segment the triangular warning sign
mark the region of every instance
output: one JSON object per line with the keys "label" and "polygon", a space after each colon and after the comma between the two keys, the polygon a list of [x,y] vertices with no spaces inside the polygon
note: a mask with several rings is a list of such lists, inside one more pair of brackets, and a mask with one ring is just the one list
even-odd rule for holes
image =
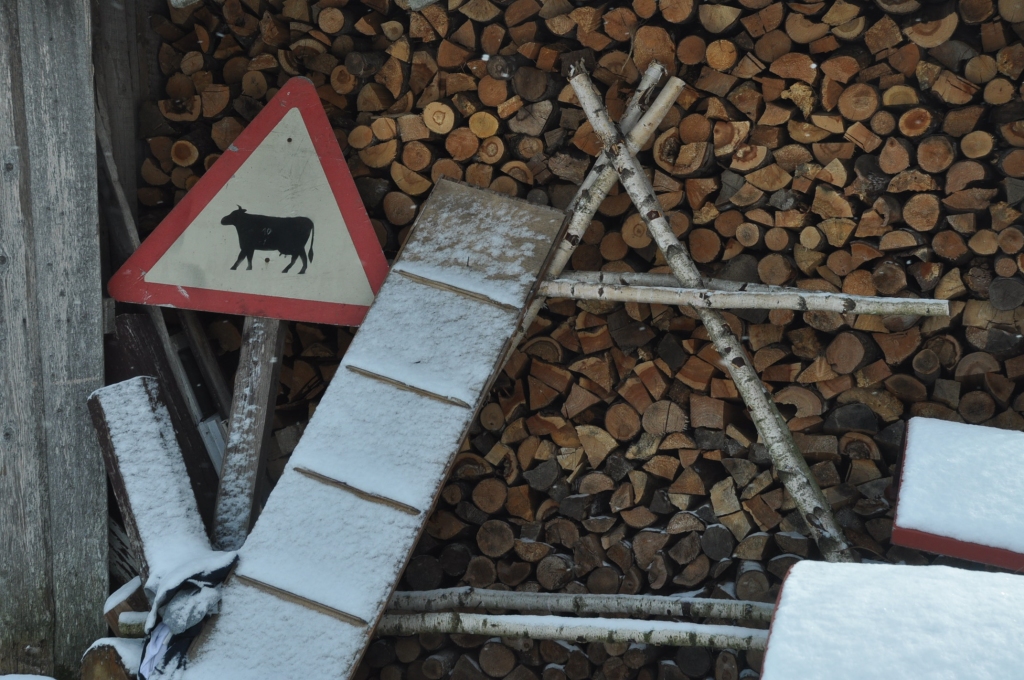
{"label": "triangular warning sign", "polygon": [[126,302],[341,325],[359,325],[387,273],[388,265],[313,84],[305,78],[291,78],[113,277],[108,285],[111,297]]}

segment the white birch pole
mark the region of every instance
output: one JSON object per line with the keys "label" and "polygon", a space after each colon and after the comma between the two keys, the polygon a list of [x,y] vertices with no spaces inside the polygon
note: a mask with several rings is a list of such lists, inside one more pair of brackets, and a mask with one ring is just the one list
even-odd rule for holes
{"label": "white birch pole", "polygon": [[897,315],[941,316],[950,314],[948,302],[940,300],[905,298],[883,298],[835,293],[818,292],[779,287],[773,290],[750,290],[728,291],[705,289],[678,288],[674,277],[668,276],[673,282],[665,286],[651,286],[583,281],[567,277],[542,282],[539,292],[546,297],[672,305],[688,305],[696,308],[719,309],[780,309],[802,311],[825,311],[841,313]]}
{"label": "white birch pole", "polygon": [[460,587],[425,591],[398,591],[391,598],[388,612],[445,612],[455,609],[468,608],[505,609],[523,612],[540,613],[570,612],[578,614],[604,614],[630,616],[655,616],[726,619],[738,619],[763,623],[770,622],[775,606],[769,603],[655,595],[581,594],[504,591]]}
{"label": "white birch pole", "polygon": [[[735,337],[719,311],[700,307],[698,314],[736,387],[748,408],[762,440],[766,445],[776,470],[826,560],[836,562],[857,561],[857,556],[850,548],[805,460],[797,447],[785,422],[755,371],[739,339]],[[674,275],[684,288],[705,288],[700,272],[686,250],[673,233],[639,162],[630,152],[621,133],[609,117],[600,96],[589,77],[581,68],[575,67],[570,82],[594,130],[602,140],[623,185],[631,197],[655,242],[662,251]]]}
{"label": "white birch pole", "polygon": [[[558,243],[544,278],[554,278],[561,274],[589,226],[601,203],[618,180],[618,176],[607,155],[603,152],[597,159],[566,211],[571,217],[565,236]],[[643,115],[643,104],[657,83],[666,73],[665,67],[655,61],[650,64],[629,102],[621,120],[622,129],[627,136],[626,143],[634,152],[644,146],[679,96],[682,86],[681,80],[677,88],[671,81]],[[518,346],[544,304],[545,296],[537,295],[531,303],[510,346],[514,348]]]}
{"label": "white birch pole", "polygon": [[695,646],[743,650],[766,648],[768,631],[732,626],[698,624],[685,622],[643,621],[624,619],[578,618],[553,616],[497,615],[448,613],[421,613],[417,614],[384,614],[376,630],[376,635],[403,636],[424,633],[453,633],[508,637],[586,642],[631,642],[669,646]]}

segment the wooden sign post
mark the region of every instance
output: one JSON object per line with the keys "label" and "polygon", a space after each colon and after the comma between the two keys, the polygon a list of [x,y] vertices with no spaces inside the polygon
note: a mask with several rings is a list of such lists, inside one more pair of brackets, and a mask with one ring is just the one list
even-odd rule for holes
{"label": "wooden sign post", "polygon": [[231,401],[228,435],[214,517],[214,544],[223,550],[236,549],[244,543],[252,519],[253,501],[273,414],[287,320],[359,326],[387,274],[387,264],[332,129],[311,81],[297,77],[288,82],[118,271],[109,284],[110,295],[120,301],[246,316],[240,360]]}
{"label": "wooden sign post", "polygon": [[286,329],[286,324],[279,320],[263,317],[246,317],[240,357],[235,377],[228,436],[216,505],[212,539],[215,546],[222,550],[237,550],[244,543],[251,524],[254,497],[259,473],[266,460],[264,449],[269,437],[272,421],[272,402],[276,396]]}

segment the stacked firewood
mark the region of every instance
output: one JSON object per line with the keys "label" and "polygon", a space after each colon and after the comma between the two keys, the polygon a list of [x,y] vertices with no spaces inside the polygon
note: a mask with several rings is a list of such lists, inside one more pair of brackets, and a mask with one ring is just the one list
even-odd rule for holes
{"label": "stacked firewood", "polygon": [[[290,76],[303,75],[315,83],[386,253],[396,252],[435,181],[444,176],[561,208],[569,203],[601,148],[566,79],[570,64],[583,63],[592,73],[615,120],[647,65],[656,59],[689,84],[640,157],[675,230],[708,276],[823,291],[952,300],[951,318],[737,310],[726,316],[783,413],[850,542],[869,558],[927,564],[934,558],[890,545],[892,488],[906,418],[921,415],[1022,430],[1024,247],[1023,1],[965,0],[945,5],[899,0],[809,2],[642,0],[598,6],[567,0],[447,0],[413,13],[392,0],[213,0],[153,18],[167,98],[144,105],[139,119],[148,144],[139,194],[144,229],[154,227]],[[463,450],[401,586],[422,589],[460,584],[508,589],[608,593],[700,591],[720,597],[771,601],[789,564],[817,555],[693,309],[653,305],[551,300],[503,371]],[[361,671],[378,678],[530,679],[738,677],[757,655],[633,647],[425,636],[377,641]],[[347,345],[349,332],[293,324],[278,411],[276,472],[285,461]],[[576,270],[668,271],[624,190],[607,197],[570,262]],[[227,356],[237,349],[237,326],[224,319],[209,327]]]}
{"label": "stacked firewood", "polygon": [[489,639],[484,636],[423,634],[416,636],[376,640],[369,648],[357,674],[357,678],[378,677],[382,680],[484,680],[502,678],[509,680],[586,680],[593,678],[612,680],[683,680],[713,676],[718,680],[754,677],[749,670],[742,675],[746,660],[760,665],[761,653],[726,651],[715,652],[702,648],[666,649],[642,644],[606,643],[573,644],[564,642],[493,638]]}

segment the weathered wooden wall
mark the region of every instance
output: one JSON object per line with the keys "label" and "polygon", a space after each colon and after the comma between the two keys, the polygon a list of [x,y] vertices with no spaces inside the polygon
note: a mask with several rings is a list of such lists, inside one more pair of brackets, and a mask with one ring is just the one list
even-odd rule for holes
{"label": "weathered wooden wall", "polygon": [[103,633],[102,606],[107,589],[105,476],[86,406],[87,395],[103,384],[102,320],[91,55],[91,9],[87,0],[22,0],[0,4],[0,138],[0,494],[0,673],[41,672],[64,678],[78,677],[79,660],[87,645]]}

